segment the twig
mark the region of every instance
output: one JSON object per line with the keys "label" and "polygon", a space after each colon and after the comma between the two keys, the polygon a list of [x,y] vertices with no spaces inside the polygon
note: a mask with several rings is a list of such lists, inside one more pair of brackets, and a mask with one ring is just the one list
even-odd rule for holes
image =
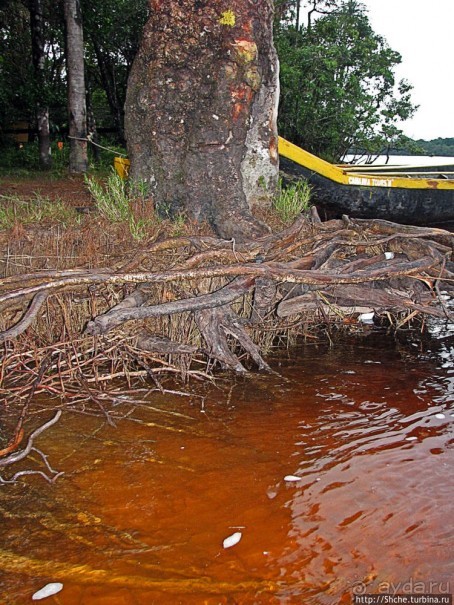
{"label": "twig", "polygon": [[11,484],[16,483],[18,478],[22,476],[33,475],[39,475],[43,477],[47,481],[50,483],[54,483],[60,476],[65,473],[61,472],[56,473],[52,478],[47,475],[43,471],[35,470],[36,471],[30,470],[23,470],[25,471],[20,471],[16,473],[8,480],[3,479],[0,475],[0,484]]}
{"label": "twig", "polygon": [[46,430],[56,423],[60,418],[62,411],[58,410],[54,416],[42,426],[37,428],[29,437],[26,447],[22,450],[13,454],[11,454],[5,458],[0,459],[0,467],[4,467],[10,465],[26,458],[33,449],[33,444],[34,440]]}
{"label": "twig", "polygon": [[48,355],[41,364],[37,375],[32,384],[26,400],[23,406],[17,423],[14,432],[13,437],[8,444],[7,447],[0,451],[0,457],[4,456],[15,450],[22,440],[24,435],[23,425],[28,409],[29,404],[39,385],[46,370],[50,364],[50,355]]}

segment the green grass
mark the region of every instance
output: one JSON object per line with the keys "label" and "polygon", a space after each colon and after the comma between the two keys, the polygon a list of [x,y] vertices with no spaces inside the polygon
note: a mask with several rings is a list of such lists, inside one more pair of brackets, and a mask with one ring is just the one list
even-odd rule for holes
{"label": "green grass", "polygon": [[100,214],[113,223],[128,221],[130,220],[131,212],[129,196],[127,192],[126,183],[116,172],[112,170],[103,186],[96,178],[85,176],[85,183],[90,193],[95,201]]}
{"label": "green grass", "polygon": [[282,181],[280,183],[279,192],[273,203],[273,206],[280,219],[286,224],[290,224],[296,219],[299,214],[308,210],[310,206],[311,190],[309,185],[306,181],[302,180],[294,184],[284,187]]}
{"label": "green grass", "polygon": [[60,199],[53,200],[36,193],[34,199],[26,200],[21,199],[17,196],[0,196],[0,229],[4,230],[12,228],[16,224],[28,225],[49,222],[61,224],[65,226],[75,225],[80,222],[81,217],[74,209],[69,207]]}

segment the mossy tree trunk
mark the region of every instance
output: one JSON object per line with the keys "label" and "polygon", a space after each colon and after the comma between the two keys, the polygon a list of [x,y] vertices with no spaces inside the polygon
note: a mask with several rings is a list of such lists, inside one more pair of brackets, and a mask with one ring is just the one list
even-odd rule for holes
{"label": "mossy tree trunk", "polygon": [[131,166],[131,179],[147,182],[158,210],[173,214],[183,211],[192,219],[208,221],[222,237],[241,239],[262,235],[267,232],[266,226],[254,218],[251,212],[256,204],[268,204],[277,184],[278,166],[276,118],[278,97],[278,62],[272,39],[273,1],[267,0],[150,0],[151,14],[129,78],[126,105],[125,129]]}

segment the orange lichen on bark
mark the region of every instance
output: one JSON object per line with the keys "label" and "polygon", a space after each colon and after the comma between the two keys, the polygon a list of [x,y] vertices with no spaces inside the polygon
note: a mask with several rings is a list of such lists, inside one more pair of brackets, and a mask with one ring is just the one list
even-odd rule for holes
{"label": "orange lichen on bark", "polygon": [[232,90],[231,94],[233,102],[232,117],[235,121],[239,118],[242,113],[249,109],[253,96],[253,92],[251,88],[247,85],[241,84],[238,88]]}
{"label": "orange lichen on bark", "polygon": [[271,137],[269,145],[270,156],[272,160],[277,162],[279,156],[278,155],[278,139],[275,137]]}
{"label": "orange lichen on bark", "polygon": [[239,38],[234,41],[233,45],[235,49],[238,58],[243,62],[249,63],[256,60],[258,51],[257,46],[255,42],[245,38]]}

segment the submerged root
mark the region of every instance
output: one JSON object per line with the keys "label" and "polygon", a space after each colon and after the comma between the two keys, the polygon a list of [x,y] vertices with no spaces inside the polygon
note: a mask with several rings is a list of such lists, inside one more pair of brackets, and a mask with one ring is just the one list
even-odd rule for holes
{"label": "submerged root", "polygon": [[25,470],[15,473],[10,479],[6,480],[0,475],[0,484],[16,482],[18,478],[26,475],[37,474],[41,476],[48,481],[52,483],[62,474],[54,470],[49,463],[46,455],[34,446],[35,439],[59,420],[62,412],[59,409],[54,416],[44,424],[32,432],[28,438],[26,447],[22,450],[11,453],[8,456],[0,458],[0,468],[4,468],[27,458],[32,451],[38,454],[46,467],[47,473],[40,470]]}

